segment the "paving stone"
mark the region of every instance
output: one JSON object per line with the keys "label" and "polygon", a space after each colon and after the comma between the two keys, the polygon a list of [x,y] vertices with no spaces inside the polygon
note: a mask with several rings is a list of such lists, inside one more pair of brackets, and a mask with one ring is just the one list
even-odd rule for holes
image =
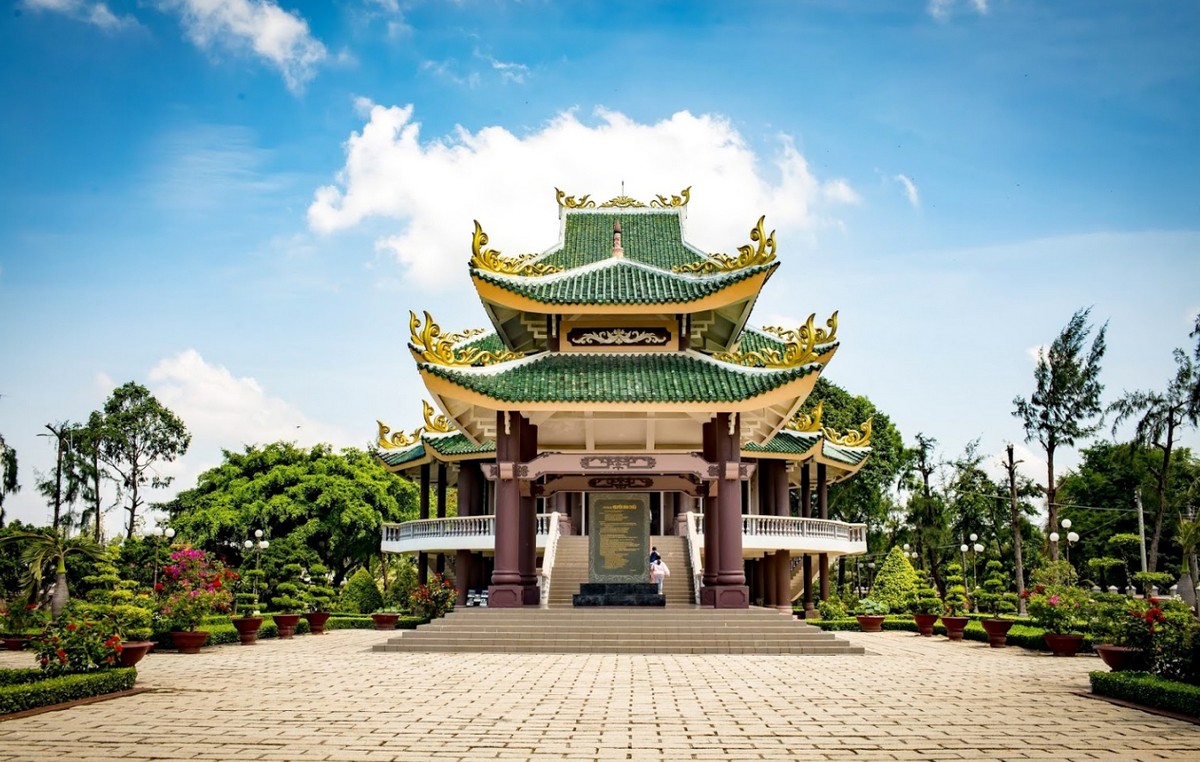
{"label": "paving stone", "polygon": [[[430,654],[371,651],[389,635],[372,631],[333,631],[325,636],[263,641],[255,647],[223,646],[192,656],[153,653],[140,664],[139,685],[156,689],[133,696],[0,723],[0,760],[59,762],[63,760],[387,760],[570,759],[574,760],[913,759],[1200,760],[1200,727],[1073,695],[1087,688],[1087,672],[1102,667],[1094,656],[1059,659],[1014,649],[995,649],[902,633],[844,634],[846,640],[869,651],[868,655],[802,656],[761,655]],[[29,655],[0,653],[0,666],[29,666]]]}

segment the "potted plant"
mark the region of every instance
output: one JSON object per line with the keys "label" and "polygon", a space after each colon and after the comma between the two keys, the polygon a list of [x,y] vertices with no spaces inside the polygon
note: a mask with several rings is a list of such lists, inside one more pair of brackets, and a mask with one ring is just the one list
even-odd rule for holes
{"label": "potted plant", "polygon": [[163,568],[163,595],[159,613],[170,629],[171,637],[179,653],[196,654],[207,640],[209,633],[198,629],[204,618],[214,613],[229,611],[232,597],[226,585],[222,567],[218,562],[209,560],[203,550],[185,548],[171,552],[170,564]]}
{"label": "potted plant", "polygon": [[887,604],[872,598],[866,598],[859,601],[855,610],[856,618],[862,632],[881,632],[883,623],[889,610]]}
{"label": "potted plant", "polygon": [[390,610],[380,610],[370,614],[375,626],[375,629],[381,631],[394,629],[402,613]]}
{"label": "potted plant", "polygon": [[923,577],[915,596],[911,599],[910,608],[917,626],[919,636],[928,637],[933,636],[933,629],[943,608],[942,602],[936,591],[928,581],[927,577]]}
{"label": "potted plant", "polygon": [[453,584],[440,574],[435,573],[431,581],[426,585],[420,585],[411,593],[409,604],[414,615],[430,620],[442,617],[452,609],[457,597],[457,591]]}
{"label": "potted plant", "polygon": [[244,570],[238,579],[238,587],[234,597],[233,615],[231,621],[238,633],[240,645],[253,645],[257,643],[258,634],[264,620],[260,615],[258,590],[259,584],[265,575],[259,568]]}
{"label": "potted plant", "polygon": [[155,645],[150,639],[153,633],[152,624],[154,604],[148,593],[138,591],[138,581],[121,579],[118,568],[106,557],[93,566],[93,573],[83,578],[82,582],[92,588],[86,593],[86,603],[79,604],[78,611],[86,616],[109,620],[121,639],[120,660],[122,666],[127,667],[136,665]]}
{"label": "potted plant", "polygon": [[15,651],[24,649],[34,633],[40,630],[44,617],[36,602],[29,602],[25,595],[19,595],[8,601],[0,601],[0,635],[7,650]]}
{"label": "potted plant", "polygon": [[1087,598],[1082,590],[1069,586],[1047,586],[1039,584],[1030,592],[1028,605],[1029,611],[1036,624],[1045,630],[1043,638],[1053,655],[1066,657],[1075,656],[1083,641],[1080,624],[1086,613]]}
{"label": "potted plant", "polygon": [[309,566],[306,595],[309,611],[303,615],[309,624],[310,632],[315,635],[324,634],[325,630],[325,625],[330,616],[330,610],[336,593],[329,584],[328,578],[329,572],[328,567],[320,563],[316,563]]}
{"label": "potted plant", "polygon": [[981,624],[988,635],[990,646],[994,648],[1005,647],[1008,632],[1014,624],[1014,620],[1001,617],[1001,614],[1017,612],[1016,594],[1008,591],[1008,581],[1001,563],[997,560],[991,560],[987,562],[982,590],[978,591],[976,597],[978,606],[988,617],[982,620]]}
{"label": "potted plant", "polygon": [[1082,644],[1081,623],[1087,619],[1090,601],[1085,592],[1076,586],[1077,572],[1066,560],[1059,560],[1045,565],[1032,574],[1033,590],[1026,589],[1027,608],[1036,625],[1045,630],[1043,638],[1047,646],[1055,656],[1074,656]]}
{"label": "potted plant", "polygon": [[291,639],[301,616],[300,612],[306,608],[302,592],[299,582],[303,569],[298,563],[290,563],[284,565],[281,571],[283,581],[276,585],[276,594],[271,601],[273,607],[281,612],[272,615],[281,639]]}
{"label": "potted plant", "polygon": [[946,593],[943,603],[943,613],[941,617],[941,622],[946,629],[948,639],[954,641],[963,640],[965,627],[969,620],[965,615],[970,605],[967,595],[961,566],[956,563],[951,563],[947,565],[946,585]]}
{"label": "potted plant", "polygon": [[1106,598],[1094,604],[1089,630],[1095,644],[1093,648],[1111,671],[1148,671],[1151,665],[1154,648],[1153,640],[1159,626],[1165,622],[1165,616],[1157,600],[1126,599],[1122,596],[1114,596],[1110,599]]}

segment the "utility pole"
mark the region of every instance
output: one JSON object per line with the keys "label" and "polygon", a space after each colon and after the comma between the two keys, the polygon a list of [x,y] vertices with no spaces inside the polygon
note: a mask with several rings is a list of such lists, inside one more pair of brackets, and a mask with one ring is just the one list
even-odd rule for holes
{"label": "utility pole", "polygon": [[1138,514],[1141,560],[1141,571],[1146,573],[1148,565],[1146,544],[1143,503],[1140,488],[1135,488],[1135,498]]}
{"label": "utility pole", "polygon": [[1017,464],[1023,461],[1014,461],[1014,445],[1010,443],[1006,446],[1007,461],[1004,465],[1008,473],[1010,498],[1011,520],[1013,536],[1014,568],[1018,597],[1018,612],[1022,617],[1027,614],[1024,595],[1025,589],[1023,574],[1022,543],[1015,473]]}

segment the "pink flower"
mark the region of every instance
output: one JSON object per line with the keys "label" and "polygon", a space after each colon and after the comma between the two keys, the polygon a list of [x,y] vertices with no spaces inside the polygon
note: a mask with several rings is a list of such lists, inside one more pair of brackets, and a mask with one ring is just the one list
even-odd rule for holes
{"label": "pink flower", "polygon": [[1059,605],[1060,599],[1059,595],[1055,594],[1050,596],[1047,601],[1050,605],[1055,606]]}

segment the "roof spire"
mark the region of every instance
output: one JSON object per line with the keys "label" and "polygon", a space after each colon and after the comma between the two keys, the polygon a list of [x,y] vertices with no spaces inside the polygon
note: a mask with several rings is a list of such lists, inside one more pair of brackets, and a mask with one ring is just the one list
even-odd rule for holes
{"label": "roof spire", "polygon": [[620,259],[624,257],[624,251],[621,242],[622,231],[619,217],[614,221],[613,236],[613,243],[612,256],[615,258]]}

